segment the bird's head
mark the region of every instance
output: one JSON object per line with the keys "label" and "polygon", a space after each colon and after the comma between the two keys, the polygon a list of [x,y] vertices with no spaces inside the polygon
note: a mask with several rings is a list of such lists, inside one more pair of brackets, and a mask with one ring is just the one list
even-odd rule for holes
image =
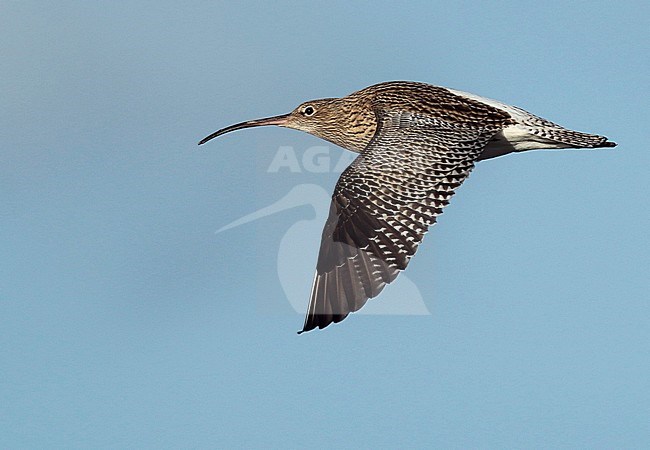
{"label": "bird's head", "polygon": [[375,133],[377,120],[374,112],[370,106],[351,97],[330,98],[307,101],[301,104],[290,113],[278,116],[247,121],[224,128],[215,132],[200,141],[199,145],[223,134],[240,129],[261,126],[273,125],[300,130],[329,141],[346,149],[359,152],[365,147]]}

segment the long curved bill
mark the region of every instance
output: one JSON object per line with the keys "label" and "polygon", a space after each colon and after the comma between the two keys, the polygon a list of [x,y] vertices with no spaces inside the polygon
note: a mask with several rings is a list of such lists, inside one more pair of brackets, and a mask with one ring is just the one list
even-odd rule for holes
{"label": "long curved bill", "polygon": [[281,126],[286,124],[290,114],[282,115],[266,118],[248,121],[229,126],[213,133],[201,140],[197,145],[201,145],[219,136],[229,132],[241,129],[262,126],[274,125]]}

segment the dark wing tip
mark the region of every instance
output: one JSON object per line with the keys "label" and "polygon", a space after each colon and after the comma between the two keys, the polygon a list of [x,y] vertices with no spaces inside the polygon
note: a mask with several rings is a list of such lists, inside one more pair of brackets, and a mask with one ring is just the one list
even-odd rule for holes
{"label": "dark wing tip", "polygon": [[600,147],[616,147],[617,145],[618,144],[612,141],[607,141],[607,140],[600,144]]}
{"label": "dark wing tip", "polygon": [[311,315],[307,317],[307,322],[304,326],[303,329],[297,332],[298,335],[317,329],[323,329],[333,324],[339,323],[349,315],[349,313],[345,313],[341,314],[337,314],[333,316],[332,315],[318,314]]}
{"label": "dark wing tip", "polygon": [[304,328],[296,333],[299,335],[311,331],[318,328],[323,328],[328,325],[322,326],[322,327],[318,325],[314,319],[313,315],[308,322],[310,323],[305,323]]}

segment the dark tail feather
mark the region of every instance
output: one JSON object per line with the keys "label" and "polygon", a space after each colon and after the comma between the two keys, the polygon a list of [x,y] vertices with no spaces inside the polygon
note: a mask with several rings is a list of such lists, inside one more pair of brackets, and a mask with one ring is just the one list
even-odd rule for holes
{"label": "dark tail feather", "polygon": [[614,142],[610,141],[604,136],[580,132],[563,128],[558,126],[558,127],[539,128],[531,130],[531,133],[541,137],[546,138],[562,143],[571,148],[591,148],[614,147],[618,144]]}

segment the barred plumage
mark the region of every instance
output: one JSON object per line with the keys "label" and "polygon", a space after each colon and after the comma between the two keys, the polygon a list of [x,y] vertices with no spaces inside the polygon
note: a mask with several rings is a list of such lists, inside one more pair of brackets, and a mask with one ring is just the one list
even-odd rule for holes
{"label": "barred plumage", "polygon": [[612,147],[617,145],[601,136],[572,131],[513,106],[460,91],[413,82],[388,82],[368,87],[342,98],[317,100],[304,103],[287,115],[246,122],[222,129],[205,138],[199,144],[232,130],[263,125],[278,125],[308,132],[360,154],[342,174],[334,190],[329,216],[324,228],[308,310],[302,332],[341,321],[350,313],[359,310],[368,299],[375,297],[406,268],[430,226],[434,224],[456,189],[467,177],[477,161],[515,152],[541,148],[585,148]]}

